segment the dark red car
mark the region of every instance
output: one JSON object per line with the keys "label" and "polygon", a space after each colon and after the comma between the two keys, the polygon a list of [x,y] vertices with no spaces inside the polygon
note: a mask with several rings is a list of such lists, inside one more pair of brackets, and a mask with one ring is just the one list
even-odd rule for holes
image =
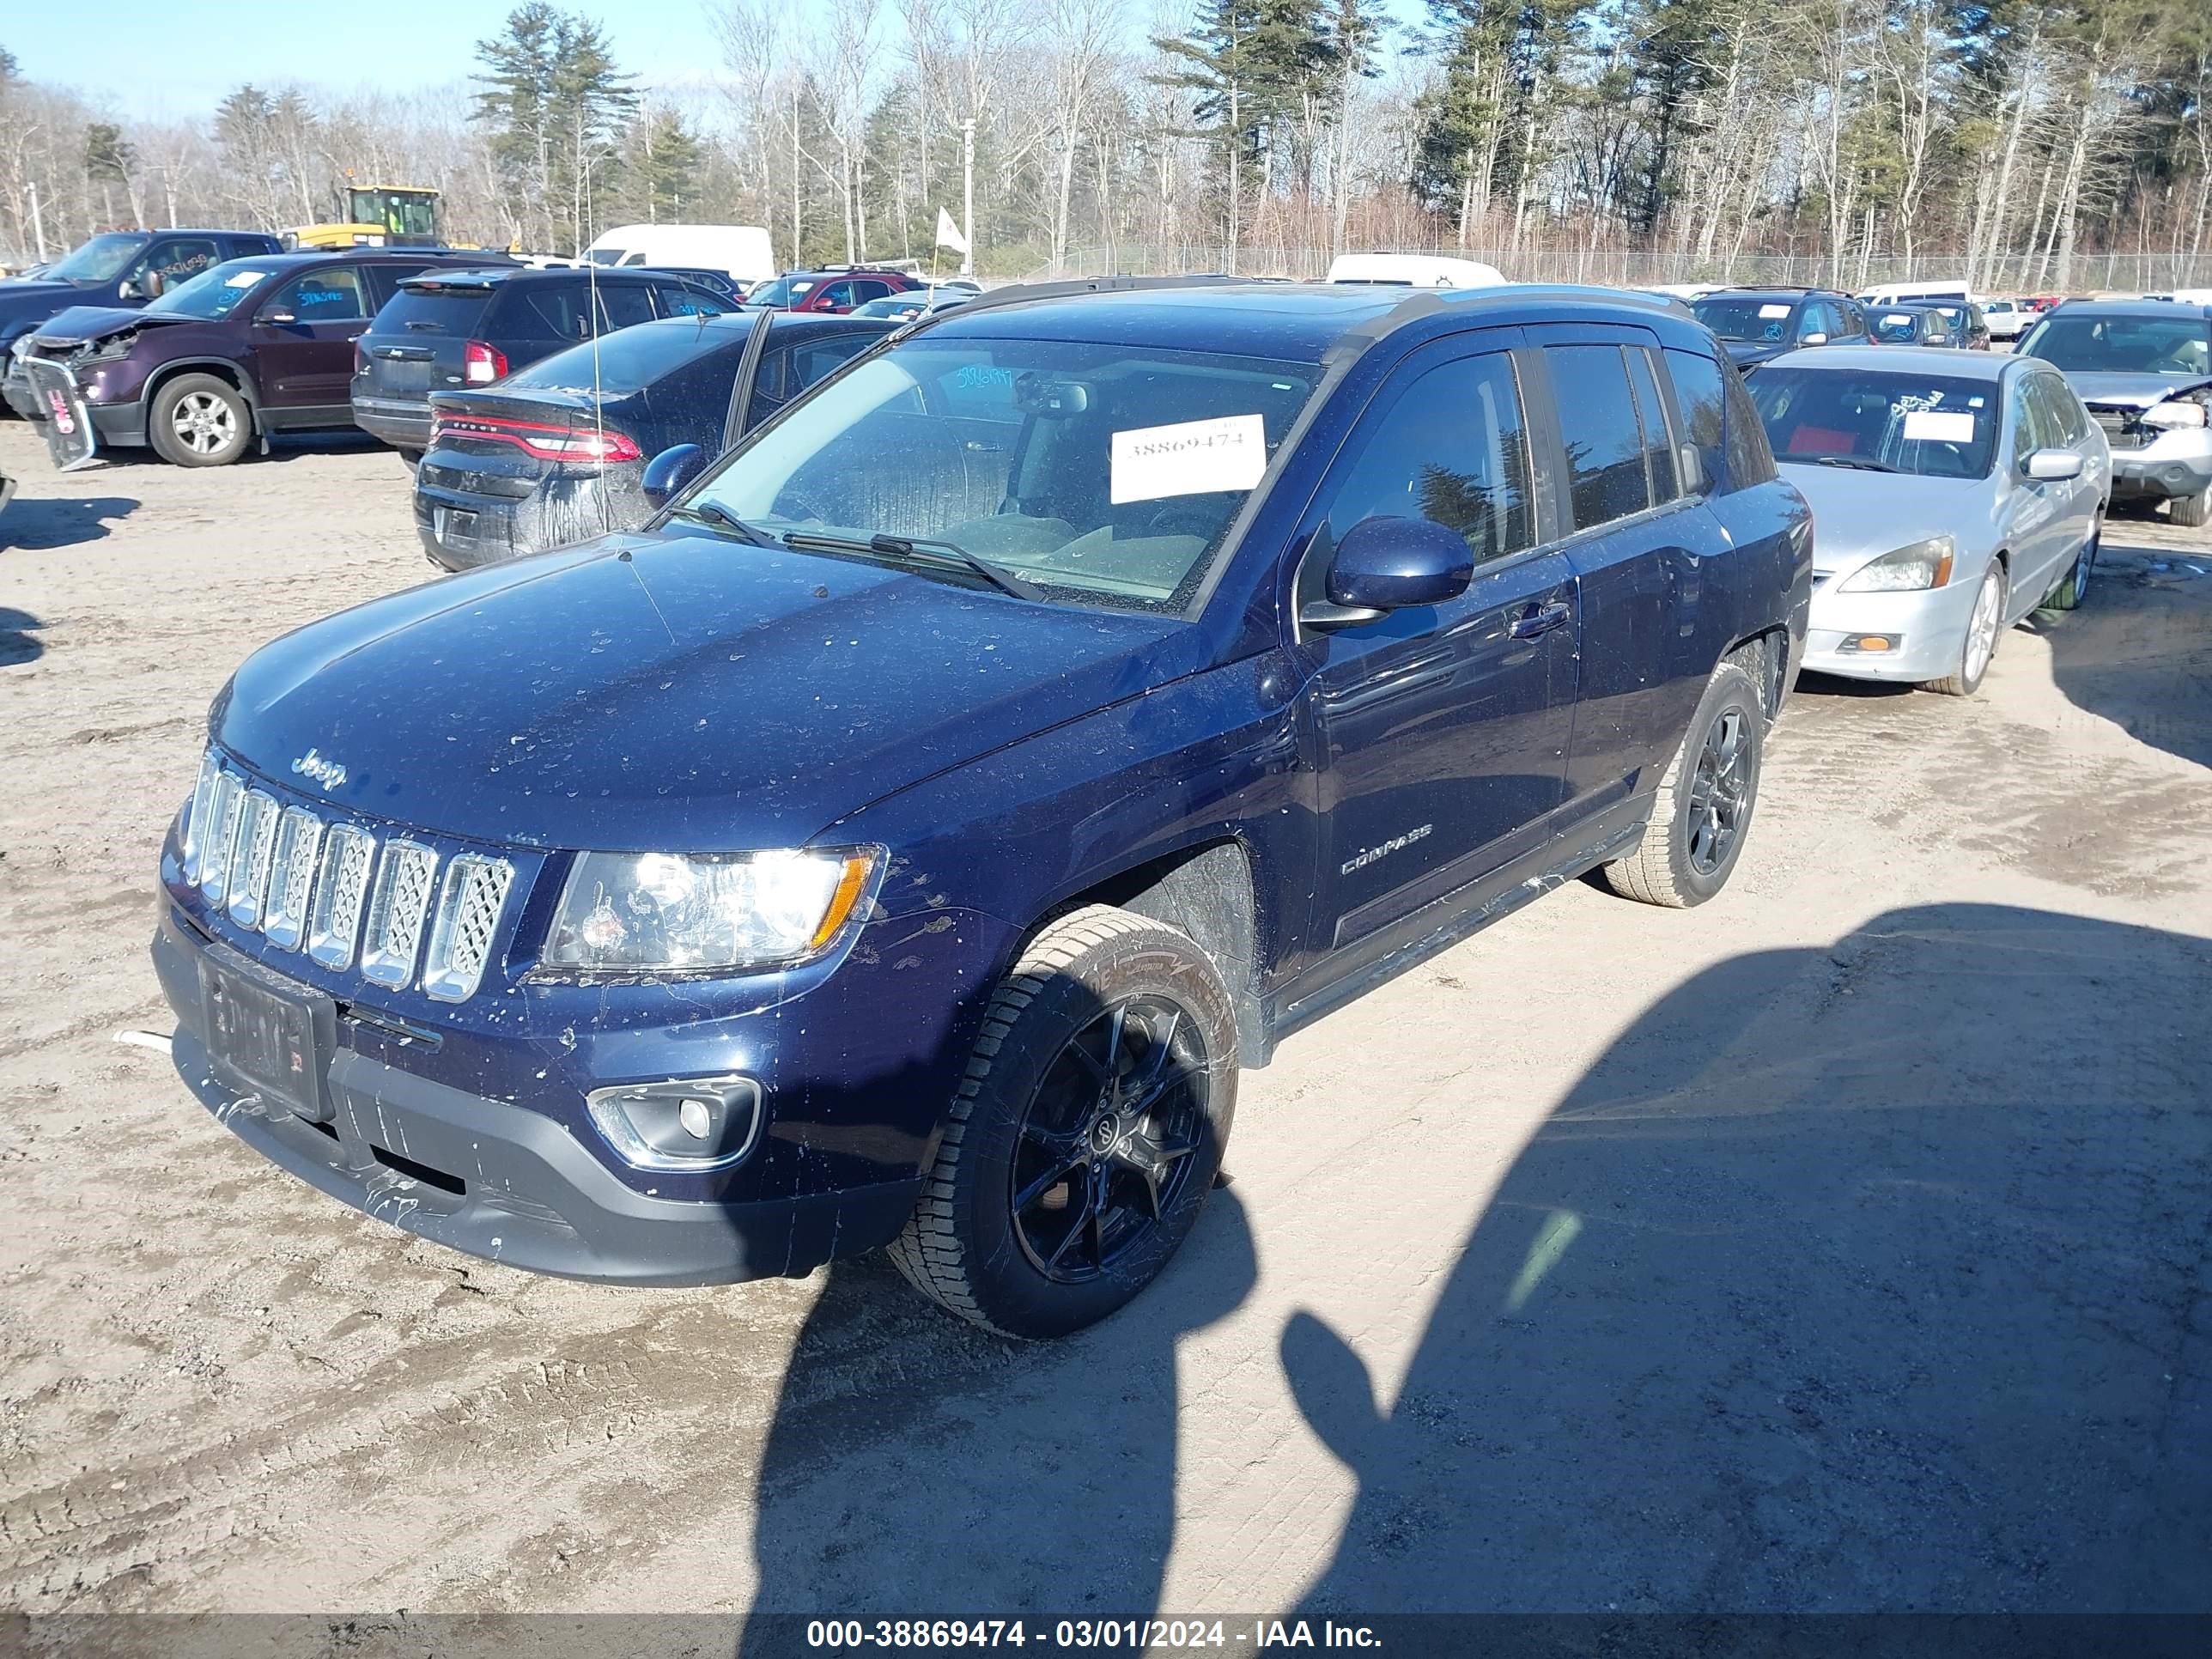
{"label": "dark red car", "polygon": [[843,313],[872,300],[926,286],[921,278],[896,269],[836,265],[814,270],[787,272],[747,296],[747,307],[805,313]]}
{"label": "dark red car", "polygon": [[191,467],[228,464],[273,432],[349,427],[355,423],[349,398],[356,340],[403,279],[432,268],[507,263],[501,255],[439,250],[359,248],[258,255],[223,262],[176,286],[142,309],[76,307],[40,326],[17,366],[35,386],[58,465],[78,465],[100,447],[150,447],[166,460]]}

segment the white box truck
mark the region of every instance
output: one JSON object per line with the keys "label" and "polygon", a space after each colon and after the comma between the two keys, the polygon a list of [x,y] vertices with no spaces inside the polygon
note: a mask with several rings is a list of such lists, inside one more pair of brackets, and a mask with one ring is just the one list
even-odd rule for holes
{"label": "white box truck", "polygon": [[615,227],[600,234],[586,250],[585,259],[603,266],[647,266],[722,270],[741,287],[768,279],[778,273],[768,229],[760,227],[728,225],[640,224]]}

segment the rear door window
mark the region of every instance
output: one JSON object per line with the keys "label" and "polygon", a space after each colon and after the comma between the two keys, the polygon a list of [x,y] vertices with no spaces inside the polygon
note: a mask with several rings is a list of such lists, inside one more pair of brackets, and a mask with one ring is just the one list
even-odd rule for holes
{"label": "rear door window", "polygon": [[1730,493],[1768,482],[1777,477],[1771,447],[1763,425],[1746,389],[1742,376],[1730,367],[1723,369],[1725,409],[1725,437],[1728,461],[1727,491]]}
{"label": "rear door window", "polygon": [[1567,460],[1574,528],[1584,531],[1643,510],[1650,504],[1641,431],[1630,390],[1621,346],[1589,344],[1546,347]]}
{"label": "rear door window", "polygon": [[621,330],[653,319],[654,313],[648,289],[646,284],[632,282],[599,284],[598,291],[602,330]]}

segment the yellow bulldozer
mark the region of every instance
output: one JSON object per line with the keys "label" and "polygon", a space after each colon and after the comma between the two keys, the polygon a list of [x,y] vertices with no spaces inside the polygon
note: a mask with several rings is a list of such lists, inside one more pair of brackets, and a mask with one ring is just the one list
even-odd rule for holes
{"label": "yellow bulldozer", "polygon": [[440,191],[428,187],[374,184],[347,186],[338,204],[339,220],[295,228],[283,234],[285,245],[295,248],[335,249],[354,246],[446,246],[441,225]]}

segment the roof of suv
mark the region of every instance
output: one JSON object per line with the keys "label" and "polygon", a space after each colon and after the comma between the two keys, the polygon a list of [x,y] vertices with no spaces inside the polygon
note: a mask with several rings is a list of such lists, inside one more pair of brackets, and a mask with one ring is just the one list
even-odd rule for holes
{"label": "roof of suv", "polygon": [[[656,268],[634,267],[615,270],[594,267],[566,267],[533,268],[517,264],[477,266],[464,262],[453,268],[403,280],[402,287],[474,285],[488,286],[516,282],[568,282],[585,278],[608,284],[629,284],[657,279],[665,282],[671,275]],[[412,250],[418,253],[442,250]],[[409,250],[386,251],[404,253]]]}
{"label": "roof of suv", "polygon": [[1509,326],[1581,318],[1637,324],[1692,349],[1710,350],[1703,328],[1656,296],[1571,285],[1516,284],[1474,289],[1427,289],[1373,285],[1164,279],[1114,279],[1123,287],[1075,282],[1002,289],[913,319],[902,332],[982,338],[1030,338],[1094,343],[1131,344],[1319,362],[1340,345],[1365,344],[1432,318],[1465,325]]}
{"label": "roof of suv", "polygon": [[465,268],[470,260],[484,258],[483,251],[432,248],[357,247],[332,249],[302,249],[237,256],[279,271],[328,261],[451,260]]}

